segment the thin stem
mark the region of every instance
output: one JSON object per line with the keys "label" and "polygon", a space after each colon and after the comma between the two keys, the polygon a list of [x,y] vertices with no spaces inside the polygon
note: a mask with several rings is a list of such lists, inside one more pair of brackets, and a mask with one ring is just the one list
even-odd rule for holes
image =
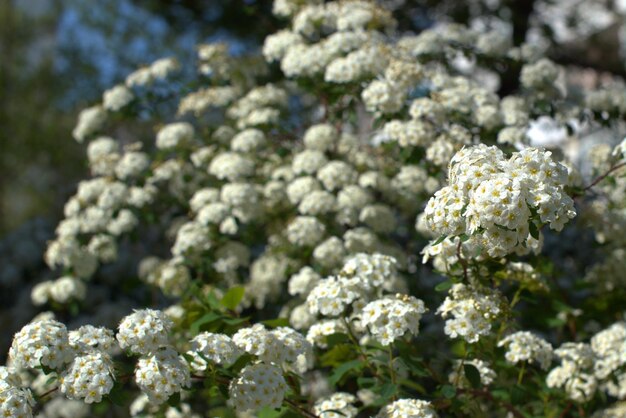
{"label": "thin stem", "polygon": [[613,165],[608,171],[598,177],[594,180],[587,186],[583,189],[583,191],[587,191],[593,187],[608,176],[610,174],[618,169],[626,166],[626,161],[623,162],[618,164]]}
{"label": "thin stem", "polygon": [[58,386],[54,388],[49,390],[42,394],[39,398],[41,399],[55,392],[60,388]]}
{"label": "thin stem", "polygon": [[300,414],[305,417],[312,418],[319,418],[317,415],[303,408],[294,402],[288,399],[285,399],[284,402],[288,405],[294,409]]}
{"label": "thin stem", "polygon": [[[393,353],[393,346],[391,343],[388,348],[389,358],[389,366],[388,364],[390,375],[391,381],[394,386],[397,382],[397,378],[393,363],[394,358]],[[397,398],[395,394],[393,397],[394,402]]]}
{"label": "thin stem", "polygon": [[517,385],[521,385],[525,373],[525,369],[526,363],[522,361],[522,365],[518,374]]}
{"label": "thin stem", "polygon": [[463,358],[459,364],[459,365],[456,372],[456,376],[454,384],[455,387],[459,387],[459,383],[461,375],[461,370],[463,369],[465,362],[467,359],[469,352],[466,348],[465,353]]}
{"label": "thin stem", "polygon": [[456,253],[458,259],[463,269],[463,273],[465,281],[465,282],[469,282],[468,276],[467,265],[467,261],[462,257],[461,250],[462,242],[463,242],[461,238],[459,238],[459,242],[457,246]]}
{"label": "thin stem", "polygon": [[355,346],[360,356],[367,366],[371,371],[376,378],[380,378],[379,374],[377,373],[377,369],[372,365],[366,353],[363,351],[361,346],[353,333],[349,323],[345,317],[341,317],[347,330],[349,338]]}

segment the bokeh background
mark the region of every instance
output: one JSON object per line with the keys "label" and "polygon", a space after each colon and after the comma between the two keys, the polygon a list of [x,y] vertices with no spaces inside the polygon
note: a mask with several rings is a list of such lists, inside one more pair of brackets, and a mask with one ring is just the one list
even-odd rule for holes
{"label": "bokeh background", "polygon": [[[83,147],[72,140],[71,133],[79,110],[99,100],[102,91],[122,81],[129,72],[158,58],[175,55],[183,64],[194,56],[196,44],[217,41],[227,41],[233,54],[258,50],[266,36],[284,25],[271,14],[272,0],[0,0],[0,349],[0,361],[14,331],[36,313],[30,303],[30,286],[44,278],[51,278],[42,260],[46,241],[52,237],[56,223],[61,219],[64,201],[75,191],[77,182],[88,175]],[[497,29],[509,33],[517,46],[525,40],[546,46],[549,57],[559,64],[570,67],[569,73],[581,87],[593,87],[612,79],[626,76],[626,29],[625,24],[626,0],[379,0],[395,11],[400,33],[420,31],[442,22],[459,22],[473,27]],[[532,136],[537,144],[564,140],[568,135],[547,125],[537,125]],[[594,137],[570,145],[581,156],[580,148],[616,136],[611,132],[594,132]],[[498,87],[501,93],[515,90],[518,78],[515,68]]]}

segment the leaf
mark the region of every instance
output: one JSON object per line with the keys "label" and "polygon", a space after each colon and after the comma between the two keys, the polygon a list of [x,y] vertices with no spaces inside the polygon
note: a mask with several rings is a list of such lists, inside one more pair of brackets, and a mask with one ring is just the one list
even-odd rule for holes
{"label": "leaf", "polygon": [[261,322],[261,323],[271,328],[284,327],[285,327],[289,326],[289,322],[287,318],[275,318],[277,319],[273,319],[262,321]]}
{"label": "leaf", "polygon": [[341,333],[337,333],[326,336],[326,341],[329,347],[333,347],[338,344],[343,343],[348,343],[350,340],[347,334]]}
{"label": "leaf", "polygon": [[398,390],[397,384],[389,383],[390,382],[383,384],[377,392],[379,393],[380,397],[381,400],[386,404],[389,398],[390,398],[396,394]]}
{"label": "leaf", "polygon": [[464,369],[465,375],[467,379],[470,383],[473,388],[477,388],[482,387],[480,374],[478,370],[474,365],[470,364],[464,364]]}
{"label": "leaf", "polygon": [[229,325],[238,325],[246,322],[250,320],[250,317],[243,317],[241,318],[227,318],[223,319],[223,322]]}
{"label": "leaf", "polygon": [[443,385],[440,390],[441,393],[445,398],[450,399],[454,398],[456,395],[456,390],[453,386],[449,385]]}
{"label": "leaf", "polygon": [[286,413],[287,412],[287,408],[283,408],[278,410],[272,408],[268,406],[267,406],[258,411],[258,418],[276,418],[280,417]]}
{"label": "leaf", "polygon": [[203,326],[210,323],[222,318],[222,315],[212,312],[208,312],[203,315],[191,324],[190,331],[193,335],[197,335],[200,331]]}
{"label": "leaf", "polygon": [[175,407],[179,406],[181,401],[180,392],[176,392],[172,396],[171,395],[167,401],[167,404],[171,407]]}
{"label": "leaf", "polygon": [[537,240],[539,240],[539,231],[536,224],[534,222],[530,222],[529,225],[529,230],[531,237],[532,237]]}
{"label": "leaf", "polygon": [[525,391],[519,386],[513,386],[511,392],[511,402],[514,404],[520,404],[524,402],[525,396]]}
{"label": "leaf", "polygon": [[441,236],[430,245],[433,246],[434,246],[439,244],[444,241],[447,237],[447,235],[443,235]]}
{"label": "leaf", "polygon": [[452,281],[448,280],[445,281],[440,283],[433,289],[438,292],[444,292],[448,290],[452,287],[453,284]]}
{"label": "leaf", "polygon": [[329,350],[325,353],[321,355],[320,360],[321,366],[326,367],[337,367],[346,361],[353,360],[356,356],[354,348],[351,344],[338,344]]}
{"label": "leaf", "polygon": [[130,393],[124,390],[122,384],[115,384],[107,396],[110,401],[115,405],[124,406],[129,399]]}
{"label": "leaf", "polygon": [[229,289],[223,297],[220,302],[226,308],[231,310],[235,310],[243,298],[245,293],[244,287],[240,286],[234,286]]}
{"label": "leaf", "polygon": [[336,385],[343,376],[350,371],[359,369],[363,367],[363,360],[357,359],[342,364],[335,369],[329,379],[329,383],[332,385]]}

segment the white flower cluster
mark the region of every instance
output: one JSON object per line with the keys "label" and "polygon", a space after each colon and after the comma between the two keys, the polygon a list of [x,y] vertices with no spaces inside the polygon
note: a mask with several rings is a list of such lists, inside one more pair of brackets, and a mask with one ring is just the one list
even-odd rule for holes
{"label": "white flower cluster", "polygon": [[5,417],[33,418],[33,409],[35,402],[30,389],[22,387],[21,380],[19,376],[12,370],[4,366],[0,366],[0,416]]}
{"label": "white flower cluster", "polygon": [[316,401],[313,407],[313,413],[322,418],[339,418],[344,417],[349,418],[353,418],[357,416],[358,410],[353,404],[358,400],[354,395],[343,392],[338,392]]}
{"label": "white flower cluster", "polygon": [[208,365],[207,360],[217,364],[227,366],[233,364],[242,353],[238,346],[235,344],[231,338],[226,335],[204,332],[195,336],[191,342],[191,349],[186,353],[192,357],[191,367],[196,371],[205,371]]}
{"label": "white flower cluster", "polygon": [[267,330],[262,324],[256,324],[251,327],[239,329],[233,336],[232,340],[238,348],[246,352],[255,356],[260,360],[266,363],[273,363],[280,366],[293,367],[306,370],[312,358],[312,345],[306,338],[296,331],[287,327],[281,327],[271,330]]}
{"label": "white flower cluster", "polygon": [[429,201],[425,210],[425,219],[431,230],[438,235],[468,235],[476,247],[484,249],[490,257],[501,257],[513,252],[523,254],[527,252],[532,235],[532,227],[536,231],[544,224],[549,224],[552,229],[561,230],[564,224],[575,216],[573,201],[562,188],[567,184],[567,168],[551,160],[550,153],[530,148],[514,153],[510,159],[506,160],[502,151],[495,147],[489,147],[483,144],[458,151],[451,161],[448,174],[449,185],[441,189]]}
{"label": "white flower cluster", "polygon": [[265,406],[276,409],[281,406],[287,389],[287,384],[280,368],[273,364],[261,363],[257,363],[244,367],[238,378],[231,381],[229,391],[229,401],[236,410],[240,412],[244,412],[252,410],[257,410]]}
{"label": "white flower cluster", "polygon": [[384,345],[392,344],[395,340],[403,336],[408,332],[413,335],[417,335],[419,331],[419,324],[422,314],[427,311],[422,301],[412,296],[398,294],[393,297],[388,297],[371,302],[364,307],[361,314],[362,325],[368,327],[374,338]]}
{"label": "white flower cluster", "polygon": [[150,403],[157,404],[163,403],[174,393],[179,392],[185,387],[190,387],[190,371],[188,365],[171,345],[169,334],[173,324],[172,320],[162,311],[148,309],[138,310],[123,319],[118,328],[117,339],[121,348],[143,356],[139,359],[135,372],[135,380],[140,389],[147,394]]}
{"label": "white flower cluster", "polygon": [[514,364],[521,362],[527,362],[531,364],[535,363],[539,365],[542,369],[547,370],[552,362],[553,352],[552,346],[545,340],[530,332],[526,331],[519,331],[508,336],[498,342],[498,347],[507,346],[507,351],[504,356],[508,362]]}
{"label": "white flower cluster", "polygon": [[86,295],[86,284],[80,279],[69,276],[65,276],[53,281],[43,281],[34,286],[31,292],[31,299],[34,305],[40,306],[52,301],[61,304],[65,304],[72,300],[82,301]]}
{"label": "white flower cluster", "polygon": [[327,316],[338,316],[350,306],[355,309],[361,309],[368,301],[381,296],[383,290],[392,291],[402,286],[396,271],[397,260],[390,256],[379,254],[370,254],[358,253],[346,260],[338,276],[332,276],[316,281],[316,284],[308,294],[307,299],[307,306],[312,314],[319,314]]}
{"label": "white flower cluster", "polygon": [[125,317],[121,322],[118,329],[117,339],[122,349],[127,349],[134,353],[144,355],[150,354],[170,345],[169,333],[173,325],[172,321],[161,311],[150,309],[145,309],[141,310],[137,310],[132,314]]}
{"label": "white flower cluster", "polygon": [[103,395],[107,395],[112,389],[114,384],[113,377],[113,363],[110,357],[105,353],[97,351],[93,351],[77,356],[61,376],[59,380],[60,384],[60,390],[70,399],[78,399],[83,401],[88,404],[95,402],[101,402]]}
{"label": "white flower cluster", "polygon": [[24,327],[15,335],[9,353],[10,362],[17,367],[28,368],[35,368],[39,366],[43,366],[53,369],[61,369],[68,363],[72,361],[74,353],[69,343],[68,332],[64,324],[52,319],[32,322]]}
{"label": "white flower cluster", "polygon": [[375,418],[434,418],[438,417],[437,413],[430,402],[414,399],[400,399],[382,408]]}
{"label": "white flower cluster", "polygon": [[488,362],[478,359],[471,360],[464,360],[466,361],[457,360],[453,363],[451,371],[448,376],[448,381],[452,384],[460,388],[469,388],[471,385],[466,376],[465,369],[465,365],[469,365],[473,366],[478,370],[480,378],[480,383],[484,386],[488,386],[496,379],[497,375]]}
{"label": "white flower cluster", "polygon": [[618,322],[599,332],[591,338],[590,345],[595,355],[595,360],[593,368],[596,378],[601,381],[601,387],[610,395],[620,399],[626,399],[626,372],[623,371],[623,366],[626,365],[626,323],[622,322]]}
{"label": "white flower cluster", "polygon": [[501,306],[502,302],[501,297],[497,291],[485,288],[479,288],[466,285],[461,283],[457,283],[452,286],[447,297],[437,311],[444,319],[450,316],[454,317],[447,320],[444,329],[445,333],[452,338],[460,337],[471,343],[477,342],[481,336],[489,335],[494,320],[497,319],[502,312]]}
{"label": "white flower cluster", "polygon": [[187,364],[174,349],[167,347],[139,359],[135,372],[135,380],[139,388],[148,395],[149,401],[154,404],[160,404],[164,402],[173,394],[181,391],[183,387],[190,387],[190,372]]}
{"label": "white flower cluster", "polygon": [[561,360],[561,365],[551,370],[546,379],[547,386],[553,388],[563,388],[567,394],[569,398],[576,402],[585,402],[591,399],[594,395],[598,387],[598,382],[593,373],[594,354],[590,346],[584,343],[573,343],[567,342],[554,351],[555,355]]}

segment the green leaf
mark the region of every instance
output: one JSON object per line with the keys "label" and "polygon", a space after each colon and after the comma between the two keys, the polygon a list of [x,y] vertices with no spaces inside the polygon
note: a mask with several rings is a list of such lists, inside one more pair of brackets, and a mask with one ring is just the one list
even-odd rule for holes
{"label": "green leaf", "polygon": [[326,367],[337,367],[346,361],[354,359],[356,355],[354,348],[351,344],[338,344],[329,350],[325,353],[321,355],[320,360],[321,366]]}
{"label": "green leaf", "polygon": [[350,341],[349,337],[347,334],[341,333],[336,333],[327,336],[326,341],[329,347],[333,347],[338,344],[345,343],[349,343]]}
{"label": "green leaf", "polygon": [[536,224],[534,222],[530,222],[529,225],[529,230],[530,234],[534,239],[538,240],[539,238],[539,231]]}
{"label": "green leaf", "polygon": [[526,395],[524,390],[519,386],[513,386],[511,390],[511,402],[514,404],[521,404],[524,402]]}
{"label": "green leaf", "polygon": [[175,407],[179,406],[181,401],[180,392],[176,392],[172,396],[171,395],[167,401],[167,404],[171,407]]}
{"label": "green leaf", "polygon": [[447,237],[447,235],[443,235],[441,236],[430,245],[434,246],[437,245],[444,241]]}
{"label": "green leaf", "polygon": [[435,287],[435,291],[439,292],[443,292],[447,291],[451,288],[453,284],[452,281],[448,280],[445,281],[440,283],[436,286]]}
{"label": "green leaf", "polygon": [[228,309],[232,310],[236,309],[239,304],[243,298],[245,293],[245,288],[241,286],[235,286],[230,288],[220,301],[221,304]]}
{"label": "green leaf", "polygon": [[222,315],[212,312],[208,312],[203,315],[191,324],[190,331],[193,335],[197,335],[201,330],[203,326],[210,323],[222,318]]}
{"label": "green leaf", "polygon": [[470,364],[464,364],[464,369],[465,375],[467,379],[470,383],[473,388],[477,388],[482,387],[480,374],[478,370],[474,365]]}
{"label": "green leaf", "polygon": [[384,384],[383,384],[378,391],[377,391],[379,395],[381,400],[383,400],[385,404],[387,403],[388,399],[395,395],[397,393],[398,389],[397,385],[389,382]]}
{"label": "green leaf", "polygon": [[288,409],[284,408],[277,410],[267,406],[258,411],[258,418],[277,418],[282,416],[286,413]]}
{"label": "green leaf", "polygon": [[223,322],[229,325],[238,325],[246,322],[250,320],[250,317],[243,317],[241,318],[227,318],[223,319]]}
{"label": "green leaf", "polygon": [[363,367],[363,361],[359,359],[349,361],[337,367],[333,372],[329,379],[329,383],[332,385],[336,385],[343,376],[350,371],[359,369]]}
{"label": "green leaf", "polygon": [[107,396],[110,401],[115,405],[124,406],[129,399],[130,393],[124,390],[122,384],[114,384],[112,389]]}
{"label": "green leaf", "polygon": [[450,399],[454,398],[456,395],[456,388],[450,385],[443,385],[440,390],[441,393],[445,398]]}
{"label": "green leaf", "polygon": [[261,323],[271,328],[283,327],[287,327],[289,326],[289,322],[287,318],[277,318],[275,319],[261,321]]}

